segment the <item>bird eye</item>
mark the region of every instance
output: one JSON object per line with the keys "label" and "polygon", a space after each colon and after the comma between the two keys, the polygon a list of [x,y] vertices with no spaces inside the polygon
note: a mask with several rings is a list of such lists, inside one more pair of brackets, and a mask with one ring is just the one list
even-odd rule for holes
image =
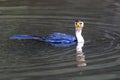
{"label": "bird eye", "polygon": [[81,22],[80,24],[82,24]]}

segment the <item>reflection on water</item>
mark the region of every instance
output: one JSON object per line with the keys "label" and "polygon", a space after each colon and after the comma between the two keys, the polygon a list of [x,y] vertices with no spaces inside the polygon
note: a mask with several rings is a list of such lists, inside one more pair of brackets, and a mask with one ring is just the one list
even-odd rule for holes
{"label": "reflection on water", "polygon": [[[18,0],[1,0],[0,3],[0,80],[91,80],[119,80],[120,68],[120,39],[120,0]],[[85,26],[83,31],[83,35],[85,40],[85,42],[82,53],[78,51],[83,49],[77,45],[81,45],[81,43],[76,45],[68,47],[56,47],[49,45],[49,44],[31,40],[27,41],[25,40],[21,41],[17,41],[9,40],[9,36],[23,34],[39,36],[39,35],[44,36],[54,32],[59,32],[71,35],[75,35],[74,32],[74,20],[81,19],[85,22]],[[86,67],[77,67],[76,64],[79,66],[83,65]],[[77,61],[75,60],[77,56]],[[82,72],[82,74],[79,73]]]}
{"label": "reflection on water", "polygon": [[83,45],[85,44],[83,43],[77,43],[76,52],[76,57],[78,64],[79,67],[82,67],[87,65],[85,61],[85,56],[82,50]]}

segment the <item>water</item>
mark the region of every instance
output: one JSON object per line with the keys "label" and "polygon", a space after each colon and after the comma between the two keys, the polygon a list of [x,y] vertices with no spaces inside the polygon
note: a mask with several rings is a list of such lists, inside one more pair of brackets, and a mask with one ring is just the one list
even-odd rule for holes
{"label": "water", "polygon": [[[120,63],[120,25],[120,1],[118,0],[25,0],[21,1],[15,0],[7,1],[9,0],[0,0],[0,36],[1,34],[0,41],[0,80],[119,80],[120,68],[119,69]],[[28,40],[18,41],[10,40],[9,37],[15,35],[19,34],[40,35],[44,36],[54,32],[60,32],[72,35],[74,35],[74,20],[79,18],[85,22],[85,26],[83,30],[83,34],[85,41],[83,49],[84,54],[87,65],[86,67],[79,67],[76,55],[76,45],[64,48],[60,47],[55,47],[50,45],[46,43],[36,41]]]}

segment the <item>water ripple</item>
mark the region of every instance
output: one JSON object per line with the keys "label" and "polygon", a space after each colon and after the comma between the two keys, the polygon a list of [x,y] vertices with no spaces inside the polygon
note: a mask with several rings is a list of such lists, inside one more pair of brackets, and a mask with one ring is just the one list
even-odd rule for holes
{"label": "water ripple", "polygon": [[[119,21],[117,24],[116,15],[118,18],[119,14],[119,13],[114,11],[110,11],[115,15],[111,16],[107,14],[107,12],[103,10],[107,5],[103,8],[100,4],[100,6],[94,5],[94,7],[90,7],[90,8],[83,6],[85,5],[76,6],[79,4],[75,5],[71,5],[73,0],[69,1],[65,0],[67,4],[68,5],[62,4],[65,8],[57,6],[55,7],[51,5],[44,7],[40,4],[41,7],[37,6],[22,6],[14,7],[16,6],[6,7],[0,7],[0,11],[2,12],[6,11],[9,12],[10,10],[14,12],[6,13],[2,13],[4,14],[0,16],[0,25],[1,23],[0,30],[1,37],[0,47],[1,51],[0,56],[0,76],[1,74],[0,79],[2,80],[6,80],[10,79],[15,80],[28,80],[26,79],[32,80],[36,79],[37,80],[41,80],[39,79],[46,80],[52,79],[55,80],[78,80],[83,79],[88,80],[92,79],[93,80],[108,80],[106,79],[114,80],[118,78],[119,70],[120,62],[119,64],[120,58],[120,42]],[[62,48],[63,47],[55,47],[48,44],[36,41],[29,40],[29,41],[24,40],[22,41],[12,41],[7,38],[11,36],[12,35],[21,34],[38,35],[42,35],[44,36],[56,31],[61,32],[63,32],[67,34],[74,35],[74,20],[80,18],[85,22],[85,26],[83,30],[83,35],[85,39],[85,44],[83,48],[84,55],[85,61],[88,65],[85,67],[79,67],[77,66],[76,51],[76,45]],[[86,5],[86,1],[81,2]],[[16,12],[16,13],[13,11],[17,11],[20,10],[20,12]],[[109,11],[109,9],[107,6],[107,10]],[[47,4],[52,4],[51,2]],[[98,2],[99,4],[99,0],[97,0]],[[28,10],[28,12],[26,11],[24,10]],[[108,3],[103,3],[106,4]],[[108,19],[113,19],[111,20]]]}

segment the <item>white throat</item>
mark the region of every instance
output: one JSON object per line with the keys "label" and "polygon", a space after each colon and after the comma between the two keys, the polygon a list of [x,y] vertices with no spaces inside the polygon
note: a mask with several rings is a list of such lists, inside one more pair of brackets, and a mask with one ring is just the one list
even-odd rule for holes
{"label": "white throat", "polygon": [[84,45],[84,40],[82,34],[82,28],[76,28],[76,32],[75,32],[78,44],[79,43],[83,43]]}

